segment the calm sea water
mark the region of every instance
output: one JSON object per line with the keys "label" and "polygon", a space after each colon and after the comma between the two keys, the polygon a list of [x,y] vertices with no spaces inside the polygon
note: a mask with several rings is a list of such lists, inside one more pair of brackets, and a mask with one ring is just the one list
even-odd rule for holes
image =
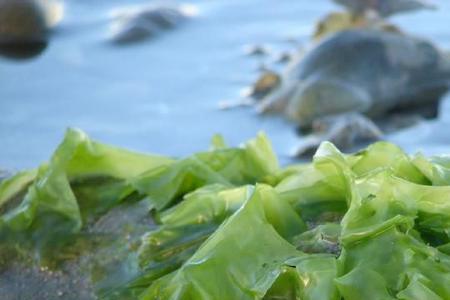
{"label": "calm sea water", "polygon": [[[217,105],[220,100],[237,98],[241,89],[253,82],[258,75],[258,68],[265,60],[244,56],[244,45],[259,43],[270,45],[275,52],[292,48],[291,38],[306,43],[317,19],[336,8],[327,0],[310,1],[304,0],[229,0],[191,1],[199,10],[198,16],[173,31],[164,34],[155,39],[129,46],[112,46],[106,42],[109,21],[108,14],[110,10],[124,5],[142,3],[143,1],[72,0],[66,2],[65,18],[57,29],[47,50],[39,57],[33,60],[21,62],[0,59],[0,167],[11,169],[29,168],[37,165],[48,158],[61,139],[67,127],[79,127],[98,140],[137,150],[180,156],[207,148],[211,135],[221,133],[232,144],[237,144],[253,136],[261,129],[268,133],[281,157],[285,157],[298,140],[293,125],[278,117],[260,117],[250,107],[220,112]],[[393,20],[409,32],[429,38],[444,48],[450,48],[450,30],[447,23],[450,18],[450,1],[441,1],[441,10],[434,12],[422,12],[399,17]],[[448,126],[445,117],[439,121],[425,124],[389,137],[410,151],[423,150],[430,153],[443,152],[450,153],[450,138],[443,133],[437,134],[436,127]]]}

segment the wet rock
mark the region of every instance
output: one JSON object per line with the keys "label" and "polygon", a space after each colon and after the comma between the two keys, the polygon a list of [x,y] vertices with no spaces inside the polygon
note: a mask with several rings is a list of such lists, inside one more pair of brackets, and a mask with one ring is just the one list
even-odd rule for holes
{"label": "wet rock", "polygon": [[25,58],[34,56],[42,52],[45,48],[47,44],[47,28],[45,16],[43,9],[36,1],[30,0],[0,0],[0,54],[13,58]]}
{"label": "wet rock", "polygon": [[[71,300],[81,299],[85,300],[96,299],[93,293],[92,287],[89,283],[87,277],[81,275],[83,272],[79,267],[72,263],[68,263],[60,270],[54,271],[36,266],[31,266],[26,262],[21,262],[15,261],[0,267],[0,294],[2,300],[35,300],[39,299],[46,300],[58,300],[62,299]],[[72,278],[80,278],[76,282]]]}
{"label": "wet rock", "polygon": [[345,12],[334,12],[329,14],[317,23],[315,30],[313,34],[314,39],[318,40],[340,31],[352,29],[376,29],[384,31],[389,32],[401,33],[401,30],[396,26],[385,21],[381,19],[373,18],[368,18],[367,16],[357,15],[351,13]]}
{"label": "wet rock", "polygon": [[[277,111],[285,114],[304,128],[312,128],[311,125],[331,116],[340,116],[335,120],[355,120],[355,122],[337,123],[338,127],[328,125],[329,131],[316,137],[314,144],[324,139],[337,141],[345,141],[345,145],[337,145],[344,148],[359,138],[375,131],[371,119],[382,122],[392,112],[406,112],[414,108],[415,112],[428,111],[430,107],[437,107],[440,99],[447,91],[450,85],[450,63],[449,58],[428,41],[396,33],[392,33],[379,30],[350,30],[337,33],[324,40],[289,67],[282,79],[280,86],[263,99],[259,109],[264,112]],[[346,114],[360,114],[355,118],[345,118]]]}
{"label": "wet rock", "polygon": [[385,18],[395,14],[418,10],[423,9],[433,9],[436,7],[431,2],[424,0],[358,0],[334,0],[334,2],[344,6],[351,12],[354,14],[363,15],[370,11],[374,11],[379,17]]}
{"label": "wet rock", "polygon": [[284,64],[291,62],[294,59],[295,55],[296,54],[286,51],[282,51],[284,52],[279,53],[277,57],[275,59],[275,63]]}
{"label": "wet rock", "polygon": [[[9,249],[7,245],[0,243],[0,300],[6,300],[78,300],[111,299],[111,293],[124,284],[134,275],[133,264],[129,265],[128,257],[133,247],[137,248],[140,243],[140,237],[146,232],[154,228],[154,223],[148,212],[148,204],[144,201],[136,203],[125,203],[109,211],[84,229],[82,233],[66,246],[59,248],[49,249],[48,257],[41,257],[41,261],[35,261],[32,251],[18,253],[15,248]],[[135,299],[128,295],[128,297],[114,297],[114,299]]]}
{"label": "wet rock", "polygon": [[195,8],[191,6],[155,5],[120,9],[114,12],[109,38],[113,43],[120,44],[127,44],[141,41],[153,37],[161,32],[177,27],[184,21],[196,13]]}
{"label": "wet rock", "polygon": [[62,4],[54,0],[0,0],[0,54],[10,58],[21,59],[33,57],[41,53],[47,47],[48,39],[49,29],[57,23],[62,17]]}
{"label": "wet rock", "polygon": [[431,9],[436,7],[428,2],[420,0],[391,0],[387,1],[383,0],[335,0],[333,1],[345,7],[348,11],[344,12],[333,12],[327,15],[317,23],[313,36],[316,40],[340,31],[352,29],[376,29],[384,31],[401,33],[401,30],[396,26],[388,22],[386,18],[392,15],[405,12],[423,9]]}
{"label": "wet rock", "polygon": [[244,47],[244,51],[246,55],[251,56],[266,56],[270,54],[271,53],[271,49],[266,46],[262,45],[248,45]]}
{"label": "wet rock", "polygon": [[350,13],[342,12],[334,12],[327,15],[321,20],[317,24],[313,36],[316,40],[330,34],[340,31],[360,27],[365,27],[365,20]]}
{"label": "wet rock", "polygon": [[280,75],[275,72],[271,71],[265,71],[258,79],[255,83],[251,89],[250,94],[250,96],[256,99],[260,99],[266,96],[267,95],[276,88],[278,87],[281,81]]}

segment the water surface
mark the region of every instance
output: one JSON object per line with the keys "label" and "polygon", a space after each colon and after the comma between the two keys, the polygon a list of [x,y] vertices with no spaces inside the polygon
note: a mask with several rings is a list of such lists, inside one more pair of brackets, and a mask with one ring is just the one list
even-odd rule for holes
{"label": "water surface", "polygon": [[[220,100],[237,99],[241,89],[255,80],[263,59],[246,57],[243,52],[245,45],[259,43],[270,45],[274,52],[294,48],[291,38],[305,44],[313,29],[315,21],[337,7],[325,0],[312,1],[302,0],[205,0],[191,1],[199,10],[198,16],[173,31],[164,34],[155,39],[129,46],[111,46],[106,39],[109,21],[108,14],[110,10],[130,3],[137,4],[144,1],[103,0],[99,1],[73,0],[66,2],[65,18],[57,29],[47,50],[39,57],[33,60],[21,62],[0,59],[0,167],[14,169],[33,167],[47,159],[62,137],[67,126],[79,127],[98,140],[141,151],[153,152],[175,156],[184,156],[207,147],[213,133],[220,133],[233,145],[253,137],[261,129],[268,134],[280,156],[285,157],[298,140],[293,125],[279,117],[260,117],[250,108],[221,111],[217,109]],[[440,46],[450,48],[450,32],[447,22],[450,18],[450,2],[442,1],[438,12],[422,12],[399,17],[393,20],[409,32],[428,37]],[[450,118],[424,124],[388,137],[411,152],[422,150],[429,153],[450,153],[450,138],[443,129]],[[446,111],[450,117],[450,105]]]}

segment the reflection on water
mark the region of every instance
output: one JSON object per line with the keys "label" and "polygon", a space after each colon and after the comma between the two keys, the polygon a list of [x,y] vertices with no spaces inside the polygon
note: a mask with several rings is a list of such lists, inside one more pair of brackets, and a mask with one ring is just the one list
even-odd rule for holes
{"label": "reflection on water", "polygon": [[[259,117],[249,108],[220,112],[216,107],[221,100],[237,98],[241,89],[253,82],[258,75],[258,68],[265,62],[263,58],[245,56],[245,45],[262,43],[270,45],[275,53],[292,49],[292,39],[301,43],[307,41],[316,20],[335,8],[328,0],[315,1],[236,0],[190,1],[200,11],[195,19],[155,39],[124,47],[114,47],[106,41],[111,18],[108,12],[122,5],[129,5],[131,1],[87,1],[71,0],[65,2],[65,17],[52,35],[51,43],[37,59],[17,62],[0,57],[0,94],[0,166],[8,168],[31,167],[48,158],[67,126],[80,127],[97,139],[135,149],[180,156],[205,148],[213,133],[222,133],[232,145],[254,136],[258,130],[265,130],[273,141],[278,152],[283,156],[296,144],[297,137],[292,125],[278,117]],[[450,48],[450,32],[446,22],[450,16],[450,3],[445,1],[438,12],[422,12],[393,19],[409,32],[428,37],[441,46]],[[411,152],[417,149],[417,144],[411,144],[408,138],[397,134],[394,141],[406,145]],[[449,152],[441,142],[436,150]],[[133,1],[137,5],[145,1]]]}

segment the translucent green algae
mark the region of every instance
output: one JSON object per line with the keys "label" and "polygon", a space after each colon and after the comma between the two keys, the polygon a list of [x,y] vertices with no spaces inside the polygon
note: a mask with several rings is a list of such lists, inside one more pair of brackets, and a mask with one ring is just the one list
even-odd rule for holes
{"label": "translucent green algae", "polygon": [[[64,262],[67,257],[92,257],[88,265],[100,265],[103,273],[94,268],[86,268],[85,276],[90,277],[99,299],[197,299],[201,300],[270,299],[304,299],[309,300],[338,299],[450,299],[450,158],[444,156],[428,158],[422,155],[409,156],[396,146],[385,142],[376,143],[353,155],[342,154],[331,143],[322,143],[311,163],[280,168],[267,138],[262,134],[238,148],[228,148],[220,137],[214,137],[212,149],[181,159],[136,153],[92,141],[80,130],[69,130],[49,162],[35,170],[23,172],[1,182],[0,190],[0,254],[13,250],[34,264],[44,265],[56,260]],[[107,226],[98,226],[116,210],[123,215],[119,218],[113,217]],[[140,221],[145,216],[157,224]],[[99,235],[101,242],[92,243]]]}

